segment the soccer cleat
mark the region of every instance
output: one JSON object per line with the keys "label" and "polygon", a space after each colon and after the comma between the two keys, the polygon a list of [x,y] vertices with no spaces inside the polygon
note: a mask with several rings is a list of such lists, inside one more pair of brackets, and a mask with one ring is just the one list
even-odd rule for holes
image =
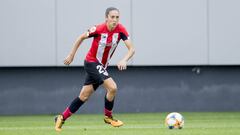
{"label": "soccer cleat", "polygon": [[62,126],[64,123],[65,122],[62,115],[59,115],[55,117],[55,130],[59,132],[62,130]]}
{"label": "soccer cleat", "polygon": [[113,117],[111,117],[105,116],[104,121],[105,123],[110,124],[114,127],[119,127],[123,125],[123,122],[119,120],[113,119]]}

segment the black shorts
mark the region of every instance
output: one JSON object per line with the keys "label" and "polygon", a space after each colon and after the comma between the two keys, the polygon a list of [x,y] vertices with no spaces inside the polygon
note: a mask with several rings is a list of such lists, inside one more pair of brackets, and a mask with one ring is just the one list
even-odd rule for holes
{"label": "black shorts", "polygon": [[87,74],[84,85],[88,85],[92,84],[95,91],[99,86],[99,85],[103,84],[103,81],[109,78],[110,78],[110,77],[107,71],[103,66],[103,65],[97,62],[87,62],[85,59],[84,64],[84,68],[87,73]]}

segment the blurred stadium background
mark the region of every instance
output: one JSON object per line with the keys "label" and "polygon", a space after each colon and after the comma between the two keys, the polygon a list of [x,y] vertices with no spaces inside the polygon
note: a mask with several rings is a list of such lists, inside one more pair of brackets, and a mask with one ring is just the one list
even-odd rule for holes
{"label": "blurred stadium background", "polygon": [[[121,42],[109,66],[109,72],[116,81],[119,89],[114,111],[118,113],[167,112],[176,111],[205,112],[240,111],[240,52],[240,26],[240,1],[236,0],[150,0],[146,1],[138,0],[86,0],[0,0],[0,107],[0,115],[43,114],[54,114],[62,112],[65,108],[78,93],[83,83],[85,74],[82,66],[85,55],[90,46],[91,40],[87,40],[82,44],[72,65],[67,67],[63,65],[63,60],[71,49],[76,38],[83,32],[93,25],[103,22],[105,9],[110,6],[115,6],[121,10],[121,23],[127,27],[136,48],[136,54],[131,60],[127,71],[119,72],[114,65],[120,60],[127,50]],[[77,113],[95,113],[99,114],[103,112],[103,99],[105,91],[101,87]]]}

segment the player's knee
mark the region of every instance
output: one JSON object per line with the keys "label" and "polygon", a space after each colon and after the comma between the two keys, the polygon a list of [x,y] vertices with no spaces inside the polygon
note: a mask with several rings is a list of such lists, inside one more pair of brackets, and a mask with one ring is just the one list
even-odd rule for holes
{"label": "player's knee", "polygon": [[117,91],[117,85],[113,85],[109,87],[109,92],[113,94],[115,94]]}
{"label": "player's knee", "polygon": [[83,93],[80,93],[79,97],[83,102],[84,100],[84,102],[88,100],[90,96]]}
{"label": "player's knee", "polygon": [[80,95],[79,97],[83,102],[84,100],[84,102],[88,100],[89,97],[88,96]]}

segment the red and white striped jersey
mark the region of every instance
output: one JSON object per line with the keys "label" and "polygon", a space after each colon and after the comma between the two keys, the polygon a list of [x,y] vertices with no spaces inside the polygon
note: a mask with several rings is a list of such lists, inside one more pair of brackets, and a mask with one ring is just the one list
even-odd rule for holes
{"label": "red and white striped jersey", "polygon": [[112,31],[108,31],[106,23],[102,23],[104,24],[97,25],[93,27],[88,30],[88,37],[93,37],[92,45],[86,56],[85,60],[89,62],[98,62],[102,64],[106,68],[108,65],[108,63],[116,49],[118,44],[121,39],[124,40],[130,39],[128,33],[122,24],[117,24],[116,28]]}

